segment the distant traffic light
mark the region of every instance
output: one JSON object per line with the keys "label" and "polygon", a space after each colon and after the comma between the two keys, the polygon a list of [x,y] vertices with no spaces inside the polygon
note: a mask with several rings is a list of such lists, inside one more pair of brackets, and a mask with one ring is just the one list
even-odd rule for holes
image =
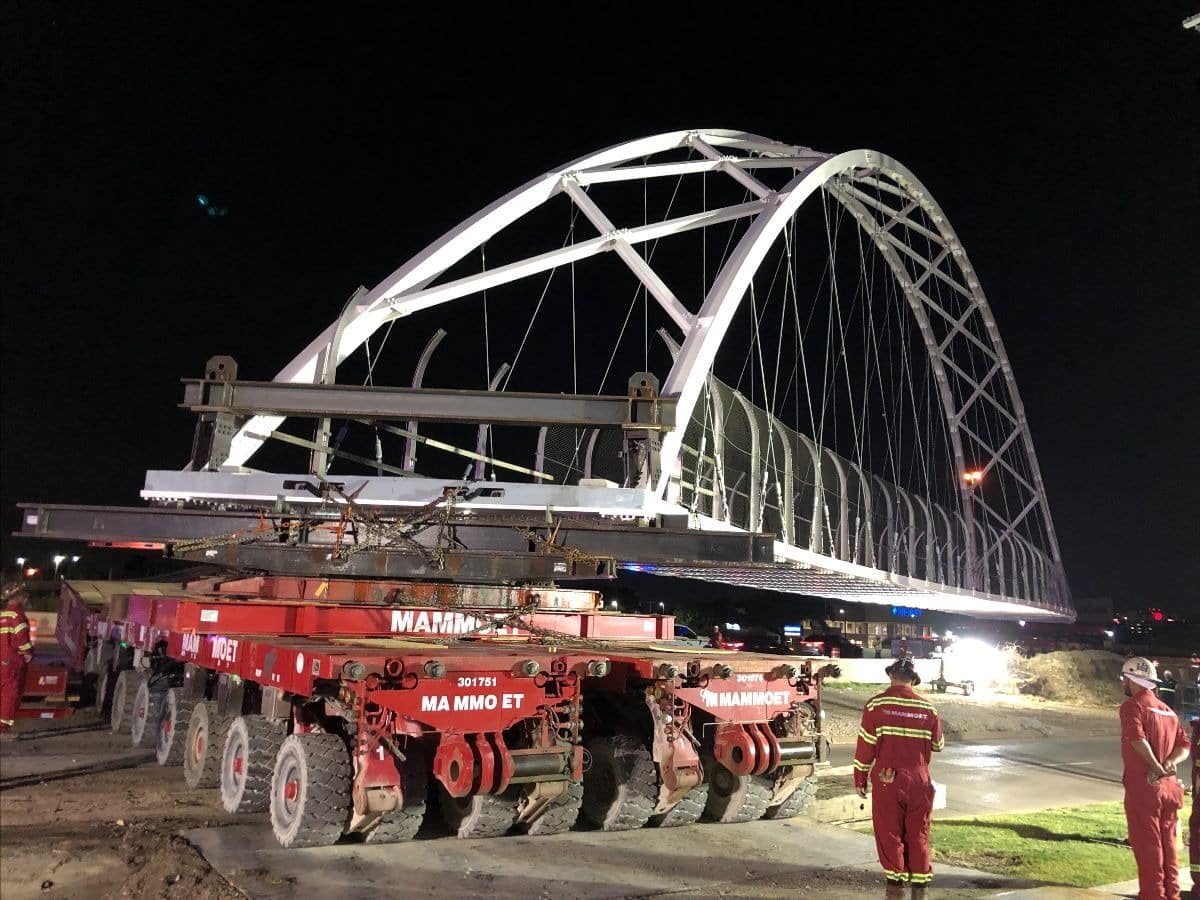
{"label": "distant traffic light", "polygon": [[1156,622],[1160,622],[1164,620],[1164,615],[1162,611],[1157,609],[1153,609],[1155,610],[1151,610],[1151,615],[1152,619]]}

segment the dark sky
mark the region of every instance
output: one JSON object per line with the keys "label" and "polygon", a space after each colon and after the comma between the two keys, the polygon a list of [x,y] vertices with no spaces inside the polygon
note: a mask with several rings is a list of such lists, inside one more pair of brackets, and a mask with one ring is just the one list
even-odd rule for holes
{"label": "dark sky", "polygon": [[[16,501],[134,504],[145,469],[180,466],[190,445],[192,418],[178,409],[180,377],[197,375],[207,356],[223,351],[239,359],[244,377],[268,378],[335,315],[353,287],[374,283],[453,225],[525,180],[588,151],[639,136],[678,128],[731,127],[832,151],[864,146],[884,150],[916,172],[944,206],[985,286],[1022,390],[1073,590],[1184,611],[1200,600],[1200,493],[1195,459],[1200,433],[1200,35],[1179,27],[1195,2],[1070,5],[832,3],[789,19],[768,5],[668,6],[677,22],[646,14],[643,4],[546,11],[540,24],[520,20],[513,4],[481,16],[472,5],[421,4],[421,14],[312,16],[281,5],[273,15],[181,16],[168,7],[101,15],[91,4],[7,4],[2,61],[10,111],[4,118],[2,508],[5,534],[17,526]],[[206,217],[194,200],[202,192],[230,210],[224,218]],[[24,547],[5,536],[5,566]]]}

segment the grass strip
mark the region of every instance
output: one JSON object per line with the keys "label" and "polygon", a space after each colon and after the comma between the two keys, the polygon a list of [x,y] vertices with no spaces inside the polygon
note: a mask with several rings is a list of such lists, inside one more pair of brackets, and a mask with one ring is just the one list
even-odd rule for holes
{"label": "grass strip", "polygon": [[[1137,877],[1136,865],[1131,851],[1126,843],[1127,832],[1123,804],[1118,802],[1021,813],[1005,813],[953,819],[935,819],[930,830],[934,861],[978,869],[1000,875],[1053,884],[1087,887],[1129,880]],[[1186,869],[1186,850],[1180,840],[1181,867]],[[1179,816],[1184,823],[1190,811],[1187,803]]]}

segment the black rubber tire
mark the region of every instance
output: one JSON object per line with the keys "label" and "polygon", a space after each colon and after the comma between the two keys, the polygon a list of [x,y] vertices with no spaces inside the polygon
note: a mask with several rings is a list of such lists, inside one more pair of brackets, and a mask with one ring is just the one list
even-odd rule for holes
{"label": "black rubber tire", "polygon": [[327,846],[338,842],[349,823],[352,811],[351,787],[353,775],[350,754],[343,739],[337,735],[325,733],[290,734],[283,742],[278,753],[271,786],[270,813],[273,832],[279,844],[286,848]]}
{"label": "black rubber tire", "polygon": [[165,699],[167,688],[165,680],[153,681],[149,674],[145,674],[139,679],[135,698],[134,707],[130,725],[131,745],[136,748],[151,748],[156,747],[161,713]]}
{"label": "black rubber tire", "polygon": [[965,681],[963,684],[963,688],[964,696],[971,696],[974,692],[974,681]]}
{"label": "black rubber tire", "polygon": [[136,685],[137,673],[131,669],[124,669],[117,672],[111,700],[111,729],[114,734],[129,734],[136,695]]}
{"label": "black rubber tire", "polygon": [[582,782],[568,782],[563,793],[549,803],[539,816],[523,828],[526,834],[533,836],[540,836],[564,833],[570,831],[578,819],[582,806],[584,794],[584,788]]}
{"label": "black rubber tire", "polygon": [[[818,777],[814,774],[804,779],[792,794],[781,803],[768,807],[761,818],[773,820],[790,818],[798,816],[811,814],[815,806]],[[772,789],[772,779],[764,778],[768,792]]]}
{"label": "black rubber tire", "polygon": [[183,757],[183,767],[185,780],[192,789],[219,787],[221,760],[229,719],[218,715],[216,701],[206,701],[195,705],[190,716]]}
{"label": "black rubber tire", "polygon": [[94,708],[102,721],[108,721],[111,714],[112,693],[115,686],[115,677],[110,668],[103,668],[97,675],[96,691]]}
{"label": "black rubber tire", "polygon": [[164,696],[158,724],[156,743],[156,760],[160,766],[178,766],[182,764],[188,726],[192,711],[198,701],[181,699],[182,693],[181,688],[169,688]]}
{"label": "black rubber tire", "polygon": [[933,688],[936,693],[945,693],[947,689],[947,683],[938,679],[931,683]]}
{"label": "black rubber tire", "polygon": [[404,800],[403,807],[387,812],[380,819],[363,837],[364,843],[375,844],[398,843],[413,839],[423,823],[427,807],[428,775],[424,759],[421,755],[408,751],[408,758],[402,765],[401,784]]}
{"label": "black rubber tire", "polygon": [[675,827],[693,824],[699,821],[705,810],[708,797],[709,788],[708,784],[702,783],[693,788],[673,807],[665,813],[653,815],[648,822],[649,827]]}
{"label": "black rubber tire", "polygon": [[705,814],[708,819],[722,823],[740,823],[754,821],[762,817],[766,811],[771,797],[770,781],[752,776],[736,776],[719,763],[712,762],[705,770],[710,772],[708,797],[706,803]]}
{"label": "black rubber tire", "polygon": [[513,826],[516,820],[519,795],[515,790],[510,790],[501,795],[472,795],[462,798],[453,798],[443,788],[438,791],[439,805],[443,819],[451,831],[460,839],[498,837],[507,833]]}
{"label": "black rubber tire", "polygon": [[606,832],[632,830],[645,826],[657,806],[658,784],[656,768],[649,751],[638,738],[627,734],[618,734],[611,737],[601,737],[588,741],[586,746],[591,760],[584,773],[584,795],[581,814],[589,822]]}
{"label": "black rubber tire", "polygon": [[[271,718],[259,715],[241,715],[230,720],[222,748],[219,774],[222,805],[227,812],[263,812],[271,807],[271,782],[278,753],[287,735],[288,720]],[[235,763],[240,756],[240,767]]]}

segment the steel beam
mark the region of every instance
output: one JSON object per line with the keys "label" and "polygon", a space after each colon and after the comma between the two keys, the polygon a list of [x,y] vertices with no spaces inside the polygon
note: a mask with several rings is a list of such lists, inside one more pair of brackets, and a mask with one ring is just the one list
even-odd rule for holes
{"label": "steel beam", "polygon": [[504,425],[573,425],[587,427],[636,427],[672,430],[676,423],[676,400],[672,397],[633,401],[626,396],[448,390],[325,384],[239,381],[211,382],[186,378],[183,407],[198,413],[232,413],[239,416],[271,415],[319,418],[327,416],[334,417]]}
{"label": "steel beam", "polygon": [[[357,577],[438,577],[429,571],[404,576],[417,562],[394,565],[378,561],[346,568],[356,557],[381,553],[410,557],[405,544],[378,550],[358,551],[346,563],[330,559],[332,535],[323,533],[324,542],[295,547],[263,541],[248,543],[265,527],[258,511],[243,511],[22,504],[22,527],[18,536],[163,547],[179,542],[228,537],[228,543],[211,542],[208,547],[177,556],[205,562],[291,574],[340,572]],[[461,548],[445,552],[446,559],[463,554],[563,558],[548,545],[570,548],[571,555],[645,563],[675,563],[768,564],[774,561],[773,536],[654,527],[614,526],[606,522],[569,518],[547,525],[544,511],[523,516],[509,512],[489,522],[483,514],[450,518],[447,522]],[[295,518],[297,514],[267,512],[266,529],[273,521]],[[532,563],[528,577],[554,577],[554,571],[543,575],[541,563]],[[289,553],[312,553],[329,564],[324,569],[306,558]],[[432,552],[429,534],[412,535]],[[525,532],[534,532],[540,539],[532,550]],[[337,521],[336,508],[324,517]],[[348,547],[354,540],[348,534],[344,540]],[[516,565],[508,562],[506,572]],[[305,516],[317,518],[310,510]]]}
{"label": "steel beam", "polygon": [[506,554],[493,551],[447,551],[439,561],[432,561],[419,554],[380,550],[363,551],[341,560],[332,558],[328,547],[253,544],[245,545],[232,544],[215,548],[195,550],[176,554],[176,558],[241,570],[257,570],[292,576],[366,578],[391,578],[448,581],[464,584],[505,584],[534,580],[608,579],[615,576],[615,561],[610,558],[577,558],[560,555],[525,553]]}

